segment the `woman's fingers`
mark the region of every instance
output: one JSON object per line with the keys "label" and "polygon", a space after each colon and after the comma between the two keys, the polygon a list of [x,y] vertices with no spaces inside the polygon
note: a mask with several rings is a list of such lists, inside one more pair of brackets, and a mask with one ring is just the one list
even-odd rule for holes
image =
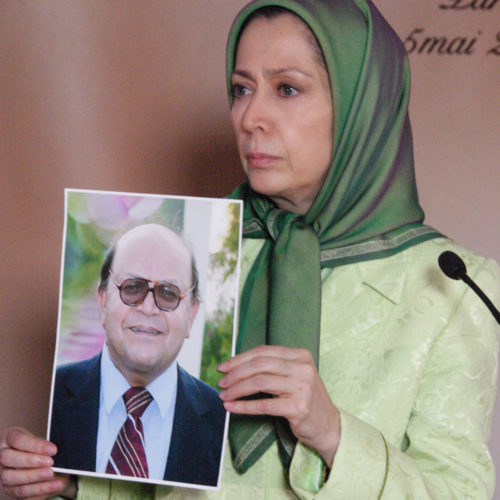
{"label": "woman's fingers", "polygon": [[236,356],[218,366],[219,371],[227,374],[219,382],[219,386],[223,388],[227,388],[241,381],[249,378],[253,376],[265,373],[284,376],[289,376],[302,365],[306,366],[312,363],[312,358],[310,354],[307,350],[286,348],[282,346],[261,346]]}
{"label": "woman's fingers", "polygon": [[44,468],[42,469],[5,469],[2,474],[2,483],[7,486],[13,487],[18,485],[31,484],[36,482],[45,481],[55,478],[55,473],[49,468]]}
{"label": "woman's fingers", "polygon": [[302,418],[307,411],[305,401],[300,401],[290,397],[272,397],[264,398],[245,400],[223,400],[225,408],[232,413],[236,413],[252,415],[260,415],[262,414],[276,416],[281,416],[291,421]]}
{"label": "woman's fingers", "polygon": [[[224,389],[234,388],[243,382],[251,380],[256,384],[255,392],[261,392],[271,388],[267,385],[271,376],[282,377],[290,376],[293,368],[290,361],[276,358],[259,357],[237,366],[230,371],[219,382],[219,386]],[[241,394],[235,397],[241,397],[247,394]]]}
{"label": "woman's fingers", "polygon": [[230,359],[220,364],[217,368],[220,372],[227,373],[240,365],[251,361],[257,358],[262,357],[279,358],[285,360],[294,360],[306,356],[310,356],[309,350],[301,349],[297,349],[281,346],[274,346],[262,345],[243,353],[236,355]]}
{"label": "woman's fingers", "polygon": [[59,495],[64,492],[68,498],[73,498],[76,494],[76,484],[74,478],[65,474],[57,475],[48,467],[43,469],[2,469],[2,486],[5,493],[16,498],[29,499],[44,499],[50,497]]}
{"label": "woman's fingers", "polygon": [[[340,425],[339,414],[320,378],[310,353],[304,349],[294,349],[282,346],[260,346],[238,355],[219,366],[219,370],[226,374],[218,383],[223,389],[220,395],[226,409],[233,413],[280,416],[287,419],[295,436],[302,442],[318,451],[329,465],[332,463],[340,437]],[[273,397],[258,397],[254,399],[240,399],[264,392]]]}
{"label": "woman's fingers", "polygon": [[[0,444],[0,450],[15,450],[41,456],[51,457],[57,453],[57,447],[52,443],[42,438],[35,436],[25,429],[20,427],[12,427],[5,429],[2,433],[2,438]],[[32,465],[27,464],[27,468]]]}
{"label": "woman's fingers", "polygon": [[302,349],[293,349],[280,346],[260,346],[235,357],[223,364],[227,375],[219,381],[219,386],[224,389],[220,394],[222,401],[230,401],[262,392],[277,396],[290,396],[295,393],[300,393],[303,398],[308,396],[310,387],[317,376],[317,372],[309,352]]}
{"label": "woman's fingers", "polygon": [[44,499],[58,495],[64,490],[64,479],[56,478],[55,479],[31,484],[26,484],[11,486],[4,485],[4,490],[7,495],[17,498],[28,499],[32,500],[39,499]]}
{"label": "woman's fingers", "polygon": [[31,477],[34,481],[22,482],[17,482],[17,476],[12,480],[15,481],[11,484],[6,481],[2,481],[4,491],[12,496],[23,498],[28,498],[36,496],[55,494],[61,490],[62,484],[61,480],[55,478],[53,473],[51,479],[39,479],[39,471],[32,471]]}
{"label": "woman's fingers", "polygon": [[0,452],[0,464],[4,467],[18,469],[29,469],[50,467],[53,465],[53,461],[50,456],[34,454],[34,453],[20,451],[10,448],[3,448]]}
{"label": "woman's fingers", "polygon": [[289,382],[286,377],[273,375],[265,373],[259,373],[242,379],[233,383],[220,393],[220,398],[224,401],[232,401],[252,395],[260,393],[266,393],[275,396],[283,396],[290,390]]}
{"label": "woman's fingers", "polygon": [[7,495],[19,498],[36,500],[57,495],[63,492],[68,492],[70,497],[76,493],[75,480],[67,475],[56,475],[50,468],[53,464],[52,456],[57,453],[57,447],[45,439],[35,436],[25,429],[18,427],[14,427],[3,430],[0,445],[0,473],[2,488]]}

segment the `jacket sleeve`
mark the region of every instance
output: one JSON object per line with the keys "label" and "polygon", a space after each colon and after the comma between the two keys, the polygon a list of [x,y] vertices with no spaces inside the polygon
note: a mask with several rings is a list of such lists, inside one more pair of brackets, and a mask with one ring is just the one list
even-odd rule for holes
{"label": "jacket sleeve", "polygon": [[[324,465],[316,452],[298,444],[290,470],[290,483],[300,499],[392,499],[396,498],[443,499],[473,498],[477,500],[492,498],[494,484],[494,471],[488,445],[496,390],[498,340],[499,327],[489,312],[472,291],[467,290],[450,313],[445,327],[431,346],[407,426],[404,442],[395,447],[376,428],[341,410],[341,440],[332,468],[326,480],[318,485],[317,479]],[[499,269],[493,261],[486,261],[474,277],[487,290],[494,302],[498,303]]]}

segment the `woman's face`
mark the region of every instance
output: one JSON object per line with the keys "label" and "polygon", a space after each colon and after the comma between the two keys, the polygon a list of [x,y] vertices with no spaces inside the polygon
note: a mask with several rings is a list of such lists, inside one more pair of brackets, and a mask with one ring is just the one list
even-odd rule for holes
{"label": "woman's face", "polygon": [[272,19],[257,18],[250,22],[242,34],[238,45],[232,81],[232,90],[234,98],[231,114],[243,168],[253,189],[273,200],[280,208],[302,214],[309,209],[325,178],[332,154],[333,114],[328,74],[319,62],[311,39],[312,35],[306,25],[292,15],[285,14]]}

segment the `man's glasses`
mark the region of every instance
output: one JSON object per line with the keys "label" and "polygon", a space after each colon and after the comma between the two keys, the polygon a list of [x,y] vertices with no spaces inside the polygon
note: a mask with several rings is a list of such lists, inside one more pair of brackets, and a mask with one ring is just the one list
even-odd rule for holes
{"label": "man's glasses", "polygon": [[195,288],[193,287],[184,295],[176,284],[168,282],[157,282],[143,278],[134,277],[125,279],[120,285],[109,270],[109,274],[119,290],[120,297],[123,303],[131,307],[135,307],[143,303],[148,293],[152,292],[156,306],[163,311],[174,311],[179,305],[181,300]]}

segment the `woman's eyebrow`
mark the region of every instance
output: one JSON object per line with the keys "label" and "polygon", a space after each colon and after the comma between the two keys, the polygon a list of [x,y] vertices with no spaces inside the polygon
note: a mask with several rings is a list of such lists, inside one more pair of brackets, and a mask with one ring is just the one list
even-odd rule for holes
{"label": "woman's eyebrow", "polygon": [[248,71],[235,69],[232,73],[232,76],[240,76],[245,78],[252,79],[252,77],[250,73]]}
{"label": "woman's eyebrow", "polygon": [[[269,77],[273,77],[278,76],[289,73],[297,73],[305,76],[309,78],[314,77],[308,72],[303,70],[296,67],[291,66],[287,67],[272,69],[268,69],[264,70],[265,76]],[[252,74],[248,71],[240,69],[235,69],[232,74],[246,78],[253,79]]]}
{"label": "woman's eyebrow", "polygon": [[296,67],[290,66],[288,67],[287,67],[272,69],[265,70],[266,77],[267,76],[279,76],[283,74],[292,73],[297,73],[304,76],[311,78],[312,78],[312,75],[308,72],[298,68]]}

